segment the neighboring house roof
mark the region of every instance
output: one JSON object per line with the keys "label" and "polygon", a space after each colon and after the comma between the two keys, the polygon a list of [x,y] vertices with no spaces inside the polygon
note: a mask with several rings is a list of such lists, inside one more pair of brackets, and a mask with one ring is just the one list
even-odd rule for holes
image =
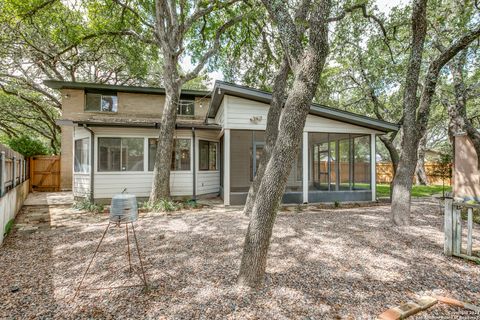
{"label": "neighboring house roof", "polygon": [[[398,125],[388,122],[349,112],[337,109],[314,103],[312,103],[310,110],[310,114],[330,119],[344,122],[385,132],[394,131],[398,131],[399,127]],[[220,106],[225,94],[256,101],[269,104],[272,98],[271,93],[222,81],[216,81],[214,88],[208,115],[210,118],[214,118]]]}
{"label": "neighboring house roof", "polygon": [[[217,80],[212,92],[197,90],[182,90],[182,95],[188,96],[205,97],[211,98],[209,109],[207,114],[209,118],[214,118],[220,106],[225,94],[269,104],[272,98],[271,93],[244,86]],[[337,109],[314,103],[312,103],[310,110],[310,114],[330,119],[348,123],[384,132],[395,131],[399,129],[398,125],[388,122],[346,111]],[[165,88],[115,85],[93,83],[47,80],[43,83],[52,89],[67,89],[92,90],[101,90],[123,92],[153,94],[165,94]],[[155,122],[150,122],[149,126],[155,126]]]}
{"label": "neighboring house roof", "polygon": [[[53,89],[66,89],[91,90],[100,90],[120,92],[136,93],[153,94],[165,94],[165,88],[153,87],[131,86],[119,85],[115,85],[95,83],[77,82],[62,81],[52,80],[47,80],[43,82],[47,86]],[[210,97],[211,93],[210,91],[196,90],[182,90],[182,95],[196,96],[203,97]]]}

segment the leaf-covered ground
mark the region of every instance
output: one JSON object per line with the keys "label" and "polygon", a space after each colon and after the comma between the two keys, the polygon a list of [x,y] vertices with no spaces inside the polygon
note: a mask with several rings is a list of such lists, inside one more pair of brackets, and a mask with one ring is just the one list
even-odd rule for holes
{"label": "leaf-covered ground", "polygon": [[[145,293],[138,287],[96,291],[84,291],[72,302],[74,291],[106,226],[106,216],[73,212],[68,206],[26,207],[17,219],[17,225],[0,250],[0,319],[44,318],[148,319],[373,319],[386,309],[424,294],[439,294],[478,304],[480,300],[480,265],[443,255],[442,215],[439,206],[432,202],[415,202],[412,227],[398,228],[391,226],[388,219],[389,207],[383,206],[324,209],[313,207],[279,213],[275,227],[269,256],[265,288],[256,292],[235,286],[235,280],[240,261],[243,238],[248,222],[238,209],[209,208],[170,214],[142,214],[136,228],[151,289]],[[126,257],[125,229],[112,228],[107,234],[106,240],[86,280],[88,289],[140,283],[139,278],[129,276]],[[415,318],[431,319],[478,316],[456,308],[437,305]],[[138,266],[137,255],[133,255],[134,266]],[[480,241],[477,225],[475,241]]]}

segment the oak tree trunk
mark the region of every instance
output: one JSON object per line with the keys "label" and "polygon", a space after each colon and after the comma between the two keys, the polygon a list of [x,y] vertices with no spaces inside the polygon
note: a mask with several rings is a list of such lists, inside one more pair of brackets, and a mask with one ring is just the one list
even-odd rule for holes
{"label": "oak tree trunk", "polygon": [[250,217],[250,222],[246,234],[241,264],[238,279],[239,284],[257,288],[262,285],[266,266],[268,249],[277,212],[294,160],[297,156],[302,139],[304,125],[310,109],[310,105],[315,93],[328,51],[326,24],[323,30],[318,31],[322,40],[323,45],[319,51],[313,50],[307,50],[294,73],[294,81],[285,104],[277,140],[265,170],[263,178],[260,184],[253,208]]}
{"label": "oak tree trunk", "polygon": [[170,175],[175,127],[177,114],[177,107],[179,103],[181,86],[178,80],[178,75],[176,65],[177,61],[165,59],[164,68],[165,102],[160,125],[153,175],[152,189],[150,195],[149,201],[154,203],[160,200],[170,198]]}
{"label": "oak tree trunk", "polygon": [[417,158],[418,156],[415,174],[416,176],[416,184],[419,185],[427,185],[428,183],[428,179],[425,168],[425,162],[426,144],[427,136],[428,135],[424,134],[419,143],[418,153]]}
{"label": "oak tree trunk", "polygon": [[397,225],[409,225],[412,182],[416,166],[418,143],[420,138],[416,118],[418,103],[417,92],[427,27],[426,10],[427,4],[427,0],[415,0],[413,3],[413,8],[411,20],[412,30],[411,50],[409,59],[404,92],[403,102],[404,116],[402,142],[401,146],[402,152],[393,182],[392,203],[391,210],[392,220]]}
{"label": "oak tree trunk", "polygon": [[249,216],[252,210],[260,184],[264,174],[266,166],[268,162],[278,136],[278,129],[282,108],[285,100],[287,81],[290,69],[288,61],[285,57],[276,76],[275,76],[272,95],[272,99],[267,117],[265,136],[265,145],[259,161],[259,166],[253,181],[249,189],[243,213],[247,216]]}

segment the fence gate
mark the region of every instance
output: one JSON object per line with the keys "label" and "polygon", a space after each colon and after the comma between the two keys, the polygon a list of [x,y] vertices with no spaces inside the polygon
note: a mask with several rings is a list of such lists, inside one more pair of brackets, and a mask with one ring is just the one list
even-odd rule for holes
{"label": "fence gate", "polygon": [[45,192],[60,191],[60,156],[35,156],[30,158],[30,187],[31,191],[38,191]]}

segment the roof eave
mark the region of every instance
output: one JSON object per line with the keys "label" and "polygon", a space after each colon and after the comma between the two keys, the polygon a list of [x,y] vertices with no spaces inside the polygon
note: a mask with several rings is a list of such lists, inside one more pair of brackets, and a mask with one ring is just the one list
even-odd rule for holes
{"label": "roof eave", "polygon": [[[116,85],[104,84],[81,82],[73,82],[53,80],[46,80],[42,82],[50,88],[59,90],[64,89],[91,90],[104,90],[122,92],[136,93],[153,94],[165,94],[165,88],[153,87],[130,86]],[[181,95],[186,95],[204,97],[206,98],[211,96],[211,91],[193,90],[186,89],[181,91]]]}

